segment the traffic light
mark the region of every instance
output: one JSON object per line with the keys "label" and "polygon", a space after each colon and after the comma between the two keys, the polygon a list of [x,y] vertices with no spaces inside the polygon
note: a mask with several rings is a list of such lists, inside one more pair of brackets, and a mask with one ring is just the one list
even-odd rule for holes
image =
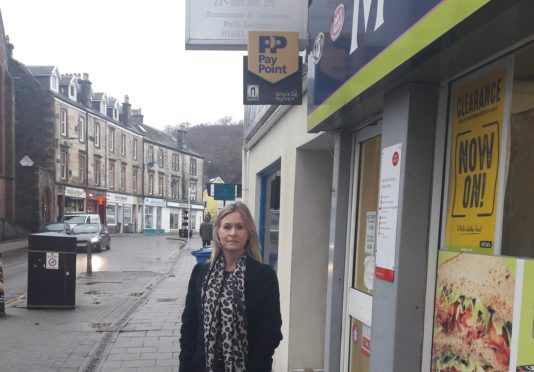
{"label": "traffic light", "polygon": [[189,211],[187,210],[183,210],[182,223],[182,227],[187,228],[188,226],[188,225],[189,215],[188,217]]}

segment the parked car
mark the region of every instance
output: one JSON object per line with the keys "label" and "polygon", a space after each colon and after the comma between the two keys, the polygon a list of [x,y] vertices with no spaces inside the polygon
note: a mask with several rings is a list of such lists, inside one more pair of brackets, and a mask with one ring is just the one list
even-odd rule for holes
{"label": "parked car", "polygon": [[68,223],[71,227],[71,228],[78,224],[93,223],[101,224],[100,216],[98,214],[76,213],[72,213],[70,214],[66,214],[63,218],[63,222],[64,222]]}
{"label": "parked car", "polygon": [[109,250],[111,242],[111,238],[106,226],[101,224],[89,223],[83,223],[74,226],[71,231],[71,234],[77,238],[77,250],[86,252],[89,245],[91,251],[101,252],[104,247]]}
{"label": "parked car", "polygon": [[66,234],[70,234],[71,230],[71,226],[67,223],[63,222],[53,222],[55,223],[50,223],[42,226],[39,228],[39,232],[52,232]]}

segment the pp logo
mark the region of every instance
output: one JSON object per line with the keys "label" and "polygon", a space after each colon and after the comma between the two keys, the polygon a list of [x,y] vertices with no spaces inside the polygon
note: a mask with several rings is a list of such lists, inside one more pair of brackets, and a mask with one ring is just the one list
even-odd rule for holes
{"label": "pp logo", "polygon": [[265,53],[268,49],[272,54],[276,54],[278,49],[284,49],[287,45],[287,41],[286,37],[282,36],[259,36],[259,53]]}
{"label": "pp logo", "polygon": [[259,101],[259,85],[256,85],[250,84],[248,85],[247,86],[247,100],[250,101]]}

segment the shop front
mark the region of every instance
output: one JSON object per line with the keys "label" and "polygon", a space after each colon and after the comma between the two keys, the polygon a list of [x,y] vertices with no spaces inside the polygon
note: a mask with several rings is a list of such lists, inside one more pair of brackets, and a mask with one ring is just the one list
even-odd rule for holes
{"label": "shop front", "polygon": [[315,41],[309,57],[309,89],[307,130],[311,133],[329,132],[334,135],[332,193],[329,222],[323,354],[324,371],[534,371],[533,245],[534,193],[531,183],[532,143],[534,139],[534,91],[532,83],[534,55],[534,25],[530,19],[534,9],[532,1],[417,1],[377,2],[369,7],[359,1],[336,3],[319,0],[310,5],[310,38]]}
{"label": "shop front", "polygon": [[162,223],[163,217],[163,211],[167,206],[167,201],[164,199],[154,198],[150,198],[146,197],[144,200],[144,221],[143,232],[146,234],[159,234],[166,233]]}
{"label": "shop front", "polygon": [[108,228],[113,232],[116,233],[134,232],[135,228],[136,206],[134,203],[134,197],[130,195],[111,193],[108,192],[106,196],[106,219]]}
{"label": "shop front", "polygon": [[105,191],[102,190],[88,189],[87,196],[87,213],[99,214],[101,221],[106,221],[106,199],[107,195]]}
{"label": "shop front", "polygon": [[183,211],[189,209],[189,204],[185,203],[167,201],[167,207],[164,211],[164,227],[167,231],[174,232],[178,233],[178,230],[182,228],[181,220],[182,220]]}
{"label": "shop front", "polygon": [[75,212],[84,212],[86,209],[86,193],[84,189],[66,186],[64,192],[64,214],[67,214]]}

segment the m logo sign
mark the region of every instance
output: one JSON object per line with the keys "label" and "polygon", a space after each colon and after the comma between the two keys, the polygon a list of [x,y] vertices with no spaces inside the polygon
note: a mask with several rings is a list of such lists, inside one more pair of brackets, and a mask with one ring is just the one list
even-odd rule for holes
{"label": "m logo sign", "polygon": [[285,78],[295,73],[299,70],[298,48],[298,32],[255,32],[249,32],[248,51],[248,71],[271,83],[276,83]]}

